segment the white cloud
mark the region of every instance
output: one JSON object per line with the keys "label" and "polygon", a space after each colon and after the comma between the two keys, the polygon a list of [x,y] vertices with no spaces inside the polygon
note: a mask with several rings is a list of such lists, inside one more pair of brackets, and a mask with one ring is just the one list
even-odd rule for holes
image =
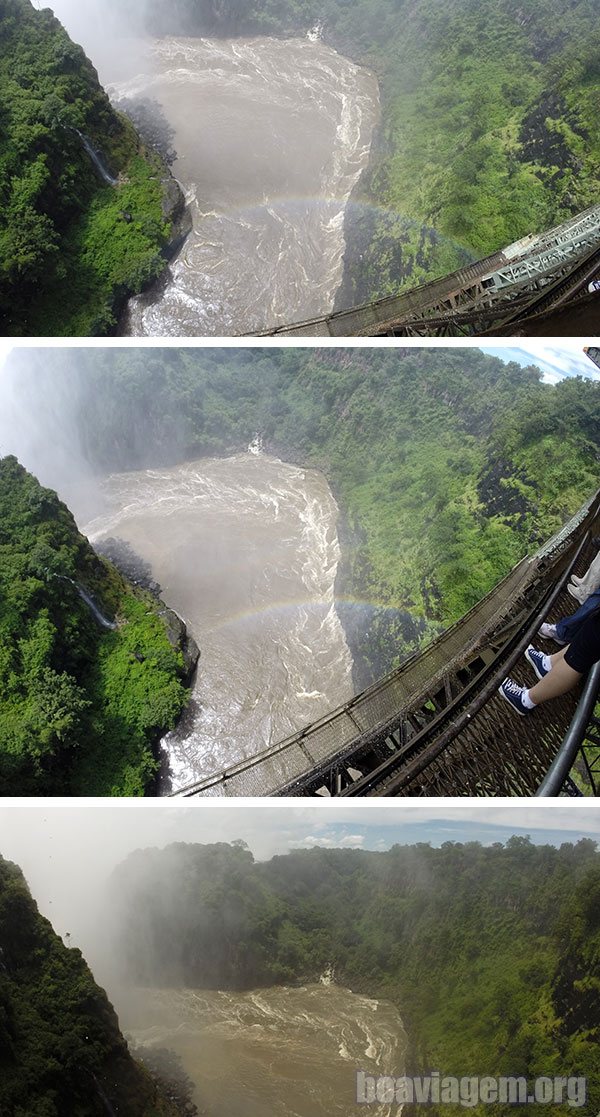
{"label": "white cloud", "polygon": [[[600,371],[583,352],[583,339],[566,338],[556,342],[549,343],[528,338],[525,343],[501,345],[495,344],[481,346],[482,351],[500,358],[506,362],[515,361],[523,366],[532,365],[539,367],[542,372],[544,382],[554,384],[566,377],[575,376],[582,376],[593,379],[600,379]],[[598,344],[598,339],[589,339],[589,344]]]}
{"label": "white cloud", "polygon": [[297,839],[290,842],[290,845],[295,848],[311,848],[315,847],[326,848],[355,848],[363,846],[366,840],[366,835],[347,835],[339,836],[335,834],[330,834],[322,837],[317,837],[313,835],[309,835],[301,839]]}

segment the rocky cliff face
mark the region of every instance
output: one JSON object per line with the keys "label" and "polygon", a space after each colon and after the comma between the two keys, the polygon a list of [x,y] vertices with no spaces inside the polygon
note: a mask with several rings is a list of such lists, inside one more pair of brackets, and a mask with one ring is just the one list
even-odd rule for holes
{"label": "rocky cliff face", "polygon": [[119,1027],[117,1016],[104,991],[98,987],[79,949],[67,948],[46,919],[41,916],[19,868],[0,857],[0,1112],[6,1117],[99,1117],[121,1114],[131,1117],[175,1117],[182,1111],[167,1098],[168,1089],[132,1059]]}
{"label": "rocky cliff face", "polygon": [[167,240],[163,248],[163,255],[170,260],[179,250],[192,228],[192,220],[190,212],[186,205],[184,195],[179,184],[166,165],[161,180],[161,186],[163,194],[162,207],[163,220],[169,224],[170,232]]}

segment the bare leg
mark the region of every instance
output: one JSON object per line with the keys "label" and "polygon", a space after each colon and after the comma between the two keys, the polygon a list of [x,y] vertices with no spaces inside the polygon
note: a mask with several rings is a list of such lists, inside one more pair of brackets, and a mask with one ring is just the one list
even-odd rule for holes
{"label": "bare leg", "polygon": [[564,658],[567,646],[551,656],[552,667],[549,673],[533,687],[528,690],[530,700],[537,705],[563,694],[572,689],[583,676],[564,662]]}

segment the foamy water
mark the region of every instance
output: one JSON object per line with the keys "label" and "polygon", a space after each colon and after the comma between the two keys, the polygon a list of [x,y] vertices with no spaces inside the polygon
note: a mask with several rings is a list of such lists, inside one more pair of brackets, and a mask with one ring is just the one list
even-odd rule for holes
{"label": "foamy water", "polygon": [[317,28],[306,39],[278,40],[263,38],[224,40],[168,38],[152,43],[140,72],[112,87],[115,96],[149,96],[159,101],[175,133],[174,145],[179,157],[172,170],[181,182],[191,210],[194,228],[165,279],[151,291],[130,301],[122,332],[134,335],[167,336],[243,334],[330,311],[342,277],[344,245],[344,207],[367,161],[378,110],[378,89],[375,77],[321,43]]}
{"label": "foamy water", "polygon": [[[108,535],[121,536],[151,565],[166,601],[184,617],[201,648],[201,659],[190,706],[178,728],[164,739],[174,791],[253,754],[320,717],[352,695],[352,660],[334,604],[334,585],[340,552],[337,533],[337,507],[323,475],[264,456],[255,442],[249,452],[227,459],[205,459],[166,470],[113,475],[102,484],[105,509],[82,529],[92,540]],[[286,779],[283,766],[277,776]]]}
{"label": "foamy water", "polygon": [[[137,990],[124,994],[122,1009],[117,1001],[122,1027],[136,1043],[176,1050],[196,1088],[195,1101],[214,1117],[329,1117],[346,1117],[363,1112],[364,1106],[356,1104],[356,1071],[395,1076],[404,1073],[406,1039],[399,1013],[392,1004],[357,995],[341,987],[317,985],[298,988],[277,987],[246,993],[236,993],[188,989]],[[397,1117],[399,1105],[369,1105],[373,1117]]]}

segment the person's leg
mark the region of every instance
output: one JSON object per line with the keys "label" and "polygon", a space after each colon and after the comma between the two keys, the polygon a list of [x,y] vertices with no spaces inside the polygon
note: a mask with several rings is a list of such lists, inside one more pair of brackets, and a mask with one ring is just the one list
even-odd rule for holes
{"label": "person's leg", "polygon": [[558,621],[555,626],[556,635],[559,640],[565,643],[570,643],[574,638],[582,623],[592,611],[600,605],[600,590],[597,590],[588,597],[575,613]]}
{"label": "person's leg", "polygon": [[568,649],[562,649],[551,657],[552,667],[549,673],[534,686],[528,690],[528,696],[531,702],[538,705],[567,692],[575,686],[581,678],[581,672],[576,671],[565,662],[565,654]]}
{"label": "person's leg", "polygon": [[[499,688],[499,692],[517,713],[524,716],[537,705],[568,692],[579,682],[581,678],[600,658],[600,610],[596,609],[595,613],[585,618],[571,644],[550,656],[550,670],[531,688],[521,686],[510,678],[505,679]],[[539,658],[541,653],[530,647],[528,658],[539,675]]]}
{"label": "person's leg", "polygon": [[580,578],[573,576],[571,580],[578,589],[585,597],[597,590],[600,586],[600,551],[589,566],[585,574]]}
{"label": "person's leg", "polygon": [[[500,694],[507,700],[516,712],[523,716],[539,705],[567,692],[575,686],[581,677],[581,673],[576,671],[564,661],[569,648],[565,648],[547,658],[550,664],[549,672],[530,688],[518,684],[509,678],[505,679],[499,689]],[[539,668],[534,660],[542,654],[533,649],[528,649],[526,655],[539,677]],[[533,657],[527,653],[533,651]]]}

